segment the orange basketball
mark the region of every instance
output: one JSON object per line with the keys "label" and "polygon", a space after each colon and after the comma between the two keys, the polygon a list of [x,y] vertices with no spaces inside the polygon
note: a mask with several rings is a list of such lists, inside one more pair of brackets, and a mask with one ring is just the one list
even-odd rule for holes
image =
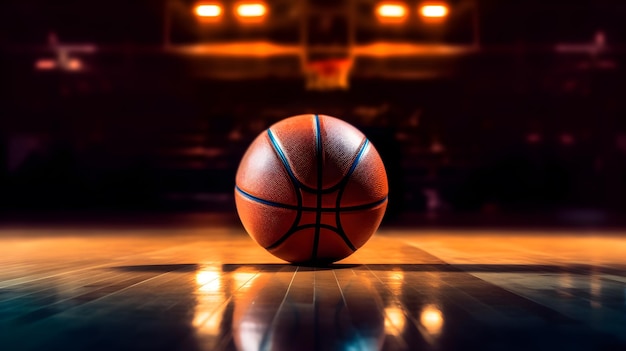
{"label": "orange basketball", "polygon": [[330,263],[349,256],[365,243],[377,229],[382,219],[386,208],[388,191],[387,178],[383,163],[376,149],[361,132],[350,124],[333,117],[321,115],[300,115],[285,119],[273,125],[254,140],[242,158],[236,176],[235,197],[238,214],[245,229],[256,242],[274,255],[289,262],[319,264]]}

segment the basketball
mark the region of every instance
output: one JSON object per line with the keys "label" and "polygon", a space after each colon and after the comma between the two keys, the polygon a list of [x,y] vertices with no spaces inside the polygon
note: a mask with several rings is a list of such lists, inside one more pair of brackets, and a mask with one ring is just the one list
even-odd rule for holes
{"label": "basketball", "polygon": [[278,122],[259,135],[251,144],[242,158],[236,174],[235,198],[238,214],[245,229],[256,242],[276,257],[293,263],[310,264],[328,264],[342,259],[350,255],[367,242],[380,225],[387,205],[388,188],[386,172],[379,154],[363,133],[348,123],[330,116],[309,114],[291,117]]}

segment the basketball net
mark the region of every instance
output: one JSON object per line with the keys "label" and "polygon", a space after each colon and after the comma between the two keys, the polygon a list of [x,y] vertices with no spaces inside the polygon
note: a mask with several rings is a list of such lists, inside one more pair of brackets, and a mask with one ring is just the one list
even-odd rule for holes
{"label": "basketball net", "polygon": [[306,86],[307,90],[345,90],[349,88],[349,75],[352,65],[352,60],[348,59],[327,59],[323,60],[310,61],[305,64],[305,70]]}

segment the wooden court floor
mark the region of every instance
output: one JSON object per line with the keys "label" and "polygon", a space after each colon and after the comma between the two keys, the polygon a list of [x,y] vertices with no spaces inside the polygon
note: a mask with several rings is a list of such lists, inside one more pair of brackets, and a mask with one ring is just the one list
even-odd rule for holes
{"label": "wooden court floor", "polygon": [[7,226],[0,228],[0,350],[399,350],[626,350],[626,232],[613,231],[523,230],[431,230],[382,228],[366,245],[350,257],[330,267],[308,267],[285,264],[256,245],[237,224],[220,225],[209,221],[162,226]]}

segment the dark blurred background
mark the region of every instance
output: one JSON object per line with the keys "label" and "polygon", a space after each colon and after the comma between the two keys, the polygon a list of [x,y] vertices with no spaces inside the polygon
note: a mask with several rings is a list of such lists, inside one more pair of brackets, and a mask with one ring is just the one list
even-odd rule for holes
{"label": "dark blurred background", "polygon": [[456,215],[506,216],[520,214],[538,214],[582,222],[601,222],[620,217],[626,209],[626,90],[625,78],[626,3],[619,0],[586,1],[524,0],[453,0],[444,2],[353,0],[269,0],[258,2],[163,0],[55,1],[33,0],[4,0],[0,6],[0,212],[6,218],[15,214],[54,211],[88,211],[99,212],[154,211],[177,212],[218,211],[234,215],[233,188],[238,161],[253,138],[273,123],[295,114],[316,113],[337,116],[357,126],[370,138],[383,157],[390,179],[389,221],[421,216]]}

